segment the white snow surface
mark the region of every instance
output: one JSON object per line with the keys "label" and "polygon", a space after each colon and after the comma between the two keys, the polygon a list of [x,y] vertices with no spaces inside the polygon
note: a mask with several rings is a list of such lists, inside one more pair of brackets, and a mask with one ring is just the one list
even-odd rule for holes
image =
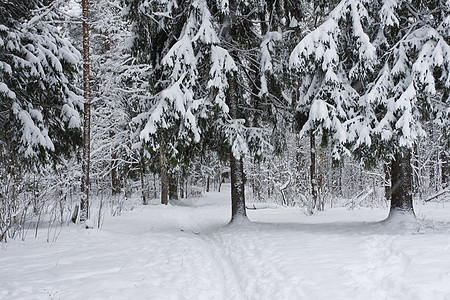
{"label": "white snow surface", "polygon": [[387,216],[387,209],[331,209],[313,216],[306,216],[300,208],[284,208],[271,205],[247,205],[257,209],[247,210],[251,221],[227,226],[230,215],[229,186],[220,193],[208,193],[205,197],[183,201],[178,205],[156,205],[140,206],[119,217],[106,217],[102,229],[85,230],[82,226],[64,226],[56,242],[46,243],[46,228],[37,238],[29,237],[24,241],[11,241],[0,248],[0,299],[256,299],[450,299],[450,203],[416,204],[416,212],[421,222],[379,222]]}

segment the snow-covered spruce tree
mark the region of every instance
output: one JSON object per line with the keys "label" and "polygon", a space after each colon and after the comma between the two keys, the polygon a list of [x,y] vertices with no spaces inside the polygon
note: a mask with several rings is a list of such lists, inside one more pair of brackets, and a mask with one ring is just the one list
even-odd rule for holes
{"label": "snow-covered spruce tree", "polygon": [[[10,226],[20,226],[16,216],[26,215],[26,209],[30,207],[29,203],[19,203],[20,192],[18,188],[26,178],[26,171],[40,172],[43,164],[60,162],[62,158],[70,155],[81,141],[79,112],[81,99],[76,93],[73,85],[80,58],[79,52],[63,37],[53,22],[59,17],[55,14],[55,4],[51,1],[1,1],[0,6],[0,164],[0,186],[9,188],[2,190],[1,201],[2,232],[0,232],[0,241]],[[19,210],[10,215],[4,213],[14,201]],[[15,219],[5,219],[9,215]]]}
{"label": "snow-covered spruce tree", "polygon": [[46,7],[42,1],[27,1],[25,2],[0,2],[1,13],[0,18],[0,125],[0,149],[5,165],[14,166],[16,162],[9,164],[8,159],[14,158],[20,161],[22,166],[25,162],[34,163],[56,161],[63,155],[68,155],[80,141],[80,118],[79,111],[81,98],[75,93],[74,80],[81,54],[66,39],[62,38],[57,28],[53,25],[52,21],[59,17],[54,13],[53,1],[45,1]]}
{"label": "snow-covered spruce tree", "polygon": [[[367,166],[373,166],[380,159],[392,162],[392,182],[391,215],[398,211],[413,213],[412,196],[412,170],[410,160],[411,154],[418,137],[425,135],[422,122],[432,121],[448,125],[449,111],[449,79],[450,61],[448,41],[449,35],[449,3],[440,1],[373,1],[343,0],[330,14],[328,19],[299,43],[291,54],[290,65],[304,76],[302,87],[304,91],[300,107],[310,113],[302,131],[306,132],[319,128],[332,139],[336,150],[351,150]],[[339,158],[339,151],[335,151],[335,157]]]}
{"label": "snow-covered spruce tree", "polygon": [[196,59],[192,43],[193,31],[197,25],[194,14],[190,15],[192,8],[189,1],[178,3],[174,1],[125,1],[127,17],[132,21],[132,31],[134,35],[132,49],[132,54],[137,57],[139,63],[149,65],[147,80],[144,84],[146,95],[141,95],[141,114],[133,121],[139,125],[140,136],[153,151],[158,151],[160,158],[162,193],[161,194],[161,203],[167,204],[169,183],[168,160],[176,157],[179,148],[184,146],[192,141],[199,141],[200,137],[194,110],[199,106],[199,100],[193,97],[199,97],[195,94],[197,73],[196,66]]}
{"label": "snow-covered spruce tree", "polygon": [[[290,67],[300,74],[297,98],[294,106],[297,126],[301,136],[308,135],[310,140],[310,157],[311,161],[310,168],[311,188],[313,200],[312,208],[319,206],[317,177],[316,170],[316,136],[321,136],[324,140],[320,143],[324,145],[329,138],[333,139],[333,157],[338,160],[345,150],[342,146],[346,139],[345,121],[352,118],[351,114],[358,95],[352,86],[346,75],[351,67],[340,62],[352,59],[353,53],[346,50],[344,45],[340,45],[341,40],[358,40],[361,32],[352,32],[351,20],[350,16],[346,21],[346,11],[342,16],[338,6],[323,23],[301,40],[290,55]],[[367,54],[367,64],[371,64],[370,51],[375,52],[375,48],[369,48]],[[314,18],[314,23],[318,22],[319,16]],[[364,35],[361,40],[369,40]],[[340,19],[342,24],[337,24]],[[360,22],[359,18],[354,22]],[[342,26],[343,30],[339,31]]]}
{"label": "snow-covered spruce tree", "polygon": [[[162,166],[166,155],[179,161],[176,156],[186,156],[188,147],[204,138],[225,137],[225,148],[228,148],[232,177],[232,221],[237,216],[245,216],[243,157],[253,145],[260,145],[261,133],[256,126],[251,127],[246,124],[242,108],[248,105],[252,90],[243,88],[252,78],[244,78],[244,69],[250,66],[249,60],[254,56],[243,56],[252,50],[258,60],[259,38],[253,31],[255,25],[245,18],[243,12],[253,10],[245,4],[234,2],[229,4],[203,1],[166,2],[128,1],[127,14],[134,23],[134,37],[133,51],[136,56],[151,66],[148,87],[147,110],[134,120],[142,124],[141,138],[155,149],[160,149]],[[206,136],[201,133],[210,133],[214,136]],[[248,36],[255,37],[249,42]],[[215,19],[210,11],[215,11]],[[254,42],[258,41],[256,49]],[[223,139],[218,142],[224,144]]]}

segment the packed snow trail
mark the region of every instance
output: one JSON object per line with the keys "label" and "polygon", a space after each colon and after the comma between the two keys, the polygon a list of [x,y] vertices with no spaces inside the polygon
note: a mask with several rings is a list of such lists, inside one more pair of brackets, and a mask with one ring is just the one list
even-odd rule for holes
{"label": "packed snow trail", "polygon": [[46,243],[47,230],[43,227],[38,238],[29,237],[24,241],[11,241],[0,249],[0,299],[222,299],[226,300],[293,299],[450,299],[450,232],[448,224],[436,221],[450,221],[450,207],[430,203],[418,208],[417,215],[432,216],[432,220],[424,225],[407,227],[389,225],[377,222],[386,216],[387,210],[355,210],[335,209],[310,217],[304,215],[301,209],[273,207],[248,211],[251,223],[227,225],[230,216],[229,193],[211,193],[199,199],[183,200],[183,206],[163,206],[159,205],[139,206],[122,216],[106,218],[102,229],[86,230],[72,225],[63,227],[58,240],[53,243]]}

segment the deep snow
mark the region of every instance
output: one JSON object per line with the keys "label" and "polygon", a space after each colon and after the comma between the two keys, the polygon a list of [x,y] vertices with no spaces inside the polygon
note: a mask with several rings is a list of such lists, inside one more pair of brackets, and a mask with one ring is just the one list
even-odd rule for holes
{"label": "deep snow", "polygon": [[164,206],[158,205],[140,206],[122,216],[106,218],[102,229],[86,230],[74,225],[64,227],[56,242],[47,244],[44,231],[38,238],[29,237],[24,241],[11,241],[0,250],[0,299],[248,299],[450,299],[450,212],[450,204],[434,203],[416,205],[416,212],[423,221],[412,224],[397,224],[378,222],[387,216],[386,209],[363,209],[359,210],[333,209],[314,216],[306,216],[301,209],[268,206],[264,209],[248,210],[249,217],[253,222],[229,226],[229,190],[222,193],[210,193],[205,197],[184,202],[187,206]]}

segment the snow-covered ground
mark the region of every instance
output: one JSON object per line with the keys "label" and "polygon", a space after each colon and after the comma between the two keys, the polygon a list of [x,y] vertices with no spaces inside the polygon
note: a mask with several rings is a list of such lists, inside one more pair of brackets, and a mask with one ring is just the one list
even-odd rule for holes
{"label": "snow-covered ground", "polygon": [[450,299],[450,203],[433,203],[416,205],[417,216],[425,221],[407,225],[378,222],[387,216],[386,209],[360,210],[333,209],[314,216],[305,216],[301,209],[273,207],[248,211],[249,217],[253,222],[229,226],[229,190],[222,193],[210,193],[205,197],[185,202],[186,206],[164,206],[158,205],[140,206],[122,216],[106,218],[102,229],[86,230],[74,225],[63,228],[56,242],[47,243],[45,227],[38,238],[29,237],[24,241],[11,241],[0,249],[0,299],[259,299]]}

